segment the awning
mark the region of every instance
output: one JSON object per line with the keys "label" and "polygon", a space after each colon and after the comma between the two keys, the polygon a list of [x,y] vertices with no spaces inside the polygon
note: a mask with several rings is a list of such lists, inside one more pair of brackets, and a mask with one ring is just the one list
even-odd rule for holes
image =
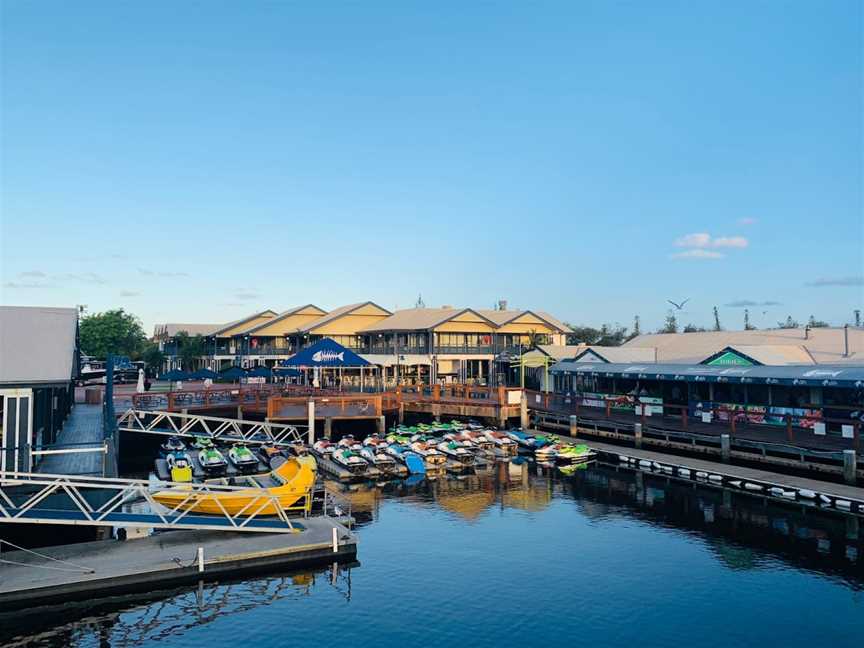
{"label": "awning", "polygon": [[159,377],[160,380],[177,381],[189,380],[193,379],[193,374],[179,370],[175,369],[170,371],[163,374]]}
{"label": "awning", "polygon": [[384,367],[389,367],[397,364],[402,365],[431,365],[432,361],[428,355],[410,354],[397,355],[391,354],[373,354],[363,354],[360,356],[372,364]]}
{"label": "awning", "polygon": [[246,376],[246,371],[242,368],[238,366],[232,366],[226,369],[219,373],[220,378],[234,380],[242,378]]}
{"label": "awning", "polygon": [[267,378],[272,377],[272,370],[266,366],[260,365],[252,369],[247,372],[247,377],[263,377]]}
{"label": "awning", "polygon": [[825,365],[777,366],[726,366],[688,365],[644,363],[640,364],[614,363],[580,363],[569,359],[556,364],[550,371],[555,374],[654,380],[675,380],[696,382],[774,384],[798,386],[812,386],[864,388],[864,366]]}
{"label": "awning", "polygon": [[368,361],[328,337],[317,342],[286,360],[280,361],[279,366],[302,367],[323,367],[327,368],[348,367],[362,367],[371,365]]}

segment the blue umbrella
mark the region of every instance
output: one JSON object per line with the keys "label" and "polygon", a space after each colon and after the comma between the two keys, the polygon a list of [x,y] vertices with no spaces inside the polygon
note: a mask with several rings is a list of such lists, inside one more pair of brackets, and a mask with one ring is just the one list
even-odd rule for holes
{"label": "blue umbrella", "polygon": [[225,379],[234,380],[242,378],[246,376],[246,371],[242,368],[238,366],[231,366],[231,367],[219,373],[219,377]]}
{"label": "blue umbrella", "polygon": [[248,372],[247,376],[254,377],[263,377],[267,378],[272,377],[272,370],[266,366],[262,365],[256,367]]}
{"label": "blue umbrella", "polygon": [[278,367],[273,370],[274,375],[284,377],[298,377],[302,375],[301,371],[293,368],[285,367]]}
{"label": "blue umbrella", "polygon": [[191,374],[190,378],[198,380],[203,380],[208,379],[214,380],[219,378],[219,374],[211,370],[204,368],[206,369],[200,369],[192,374]]}
{"label": "blue umbrella", "polygon": [[176,369],[174,369],[160,376],[160,380],[177,381],[188,380],[192,378],[192,374]]}

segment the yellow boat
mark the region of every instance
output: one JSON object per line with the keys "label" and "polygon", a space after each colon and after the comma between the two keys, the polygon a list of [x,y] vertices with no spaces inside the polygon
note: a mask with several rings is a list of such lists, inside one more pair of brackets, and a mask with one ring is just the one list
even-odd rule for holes
{"label": "yellow boat", "polygon": [[173,510],[181,510],[205,514],[235,515],[241,513],[263,515],[277,515],[276,507],[270,499],[266,505],[263,496],[276,497],[282,510],[308,510],[311,506],[311,497],[307,497],[310,493],[316,479],[317,463],[311,455],[289,458],[269,473],[260,475],[238,476],[230,481],[226,478],[206,480],[205,484],[222,485],[251,486],[245,490],[203,492],[190,495],[183,487],[154,493],[153,497],[155,501]]}

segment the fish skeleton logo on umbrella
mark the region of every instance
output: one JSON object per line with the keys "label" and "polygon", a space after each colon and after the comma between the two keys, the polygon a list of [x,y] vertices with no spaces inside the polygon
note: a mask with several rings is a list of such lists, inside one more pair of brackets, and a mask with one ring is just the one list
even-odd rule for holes
{"label": "fish skeleton logo on umbrella", "polygon": [[344,363],[344,352],[338,352],[322,350],[316,352],[312,355],[312,359],[316,362],[332,362],[336,360],[343,361]]}

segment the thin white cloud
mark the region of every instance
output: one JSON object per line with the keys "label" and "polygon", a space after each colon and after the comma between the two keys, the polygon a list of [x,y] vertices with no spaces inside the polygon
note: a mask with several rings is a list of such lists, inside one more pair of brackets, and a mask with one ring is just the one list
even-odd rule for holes
{"label": "thin white cloud", "polygon": [[768,300],[759,302],[760,301],[748,300],[744,299],[742,300],[736,300],[725,304],[726,307],[741,308],[763,306],[778,306],[782,304],[780,302]]}
{"label": "thin white cloud", "polygon": [[86,273],[68,273],[57,278],[65,279],[87,283],[103,285],[109,283],[106,279],[95,273],[90,272]]}
{"label": "thin white cloud", "polygon": [[819,278],[808,283],[805,285],[812,287],[848,286],[864,286],[864,275],[857,276],[853,276],[829,278]]}
{"label": "thin white cloud", "polygon": [[672,254],[670,258],[677,259],[720,259],[725,257],[725,254],[718,252],[699,248],[695,248],[683,252]]}
{"label": "thin white cloud", "polygon": [[52,287],[47,284],[24,283],[16,282],[5,282],[3,285],[4,288],[15,289],[39,289]]}
{"label": "thin white cloud", "polygon": [[185,272],[173,272],[155,271],[139,267],[137,269],[139,273],[145,276],[153,276],[173,278],[183,277],[187,277],[190,275]]}
{"label": "thin white cloud", "polygon": [[28,271],[22,272],[18,274],[18,278],[46,278],[47,274],[41,271],[37,270],[32,270]]}
{"label": "thin white cloud", "polygon": [[121,297],[136,297],[141,296],[141,292],[131,291],[121,291],[120,294]]}
{"label": "thin white cloud", "polygon": [[742,217],[737,220],[737,224],[745,226],[753,225],[758,223],[758,220],[756,218],[748,217]]}
{"label": "thin white cloud", "polygon": [[741,236],[721,237],[713,238],[709,233],[693,233],[680,237],[673,243],[677,247],[701,249],[712,248],[744,248],[748,247],[749,243],[748,239]]}
{"label": "thin white cloud", "polygon": [[260,296],[259,294],[251,292],[238,292],[233,295],[237,300],[241,300],[246,301],[258,299]]}

